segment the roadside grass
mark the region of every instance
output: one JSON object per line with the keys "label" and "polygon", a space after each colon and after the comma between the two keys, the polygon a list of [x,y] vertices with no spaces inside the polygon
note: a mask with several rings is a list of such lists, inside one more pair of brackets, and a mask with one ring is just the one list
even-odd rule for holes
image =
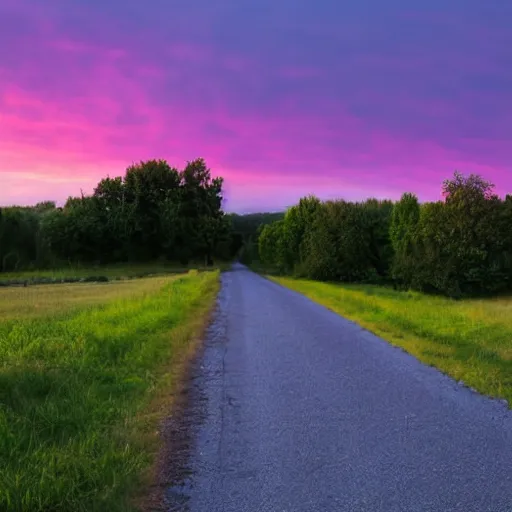
{"label": "roadside grass", "polygon": [[512,297],[505,297],[490,299],[457,301],[445,298],[426,295],[415,292],[402,292],[380,286],[335,284],[283,277],[268,277],[273,281],[299,292],[339,314],[359,324],[397,346],[401,347],[425,363],[436,367],[447,374],[484,394],[505,399],[512,408]]}
{"label": "roadside grass", "polygon": [[[35,314],[33,306],[23,309],[24,296],[13,297],[11,288],[0,290],[0,311],[0,332],[0,511],[125,511],[135,509],[133,494],[139,492],[159,449],[158,422],[169,413],[173,387],[207,320],[219,287],[218,272],[191,272],[184,275],[105,284],[51,285],[15,290],[21,294],[30,292],[33,303],[44,304]],[[12,301],[18,305],[10,309],[5,305]]]}

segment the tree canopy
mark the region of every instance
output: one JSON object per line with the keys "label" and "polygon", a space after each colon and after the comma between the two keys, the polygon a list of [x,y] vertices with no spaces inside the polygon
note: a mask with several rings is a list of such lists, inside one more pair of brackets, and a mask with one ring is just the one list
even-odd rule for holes
{"label": "tree canopy", "polygon": [[163,258],[184,263],[195,261],[211,264],[214,258],[228,259],[233,256],[230,223],[222,209],[222,194],[223,178],[213,176],[202,158],[189,162],[182,170],[172,167],[164,160],[151,160],[131,165],[123,177],[105,178],[99,182],[91,195],[69,198],[61,209],[49,201],[28,208],[14,207],[0,210],[0,270],[45,266],[59,262],[102,263],[144,261]]}
{"label": "tree canopy", "polygon": [[508,196],[502,201],[494,192],[494,185],[477,175],[468,176],[455,172],[452,178],[444,181],[442,185],[443,201],[420,204],[415,195],[406,192],[398,202],[371,200],[355,203],[340,200],[321,202],[311,197],[301,199],[297,205],[289,209],[282,220],[266,226],[259,237],[259,250],[262,261],[278,271],[316,279],[352,282],[378,282],[391,283],[400,288],[410,288],[457,297],[499,292],[512,289],[512,197]]}

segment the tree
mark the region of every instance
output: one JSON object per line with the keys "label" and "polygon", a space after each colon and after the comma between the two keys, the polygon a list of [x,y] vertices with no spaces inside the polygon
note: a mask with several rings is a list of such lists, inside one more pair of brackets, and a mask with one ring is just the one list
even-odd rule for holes
{"label": "tree", "polygon": [[[177,213],[180,196],[181,177],[179,171],[171,166],[164,160],[151,160],[128,167],[123,182],[125,193],[125,200],[133,209],[133,219],[131,239],[131,255],[136,259],[143,260],[154,259],[162,254],[162,239],[165,239],[166,251],[168,255],[170,245],[174,239],[174,234],[164,230],[170,228],[169,215]],[[162,209],[167,209],[165,216],[165,228],[162,224]]]}
{"label": "tree", "polygon": [[305,273],[304,264],[307,254],[307,245],[305,240],[308,230],[312,224],[321,207],[321,202],[317,197],[310,195],[300,199],[298,204],[288,209],[284,218],[284,233],[286,249],[285,261],[285,265],[288,271],[300,274]]}
{"label": "tree", "polygon": [[177,259],[187,264],[192,259],[201,259],[207,264],[211,264],[220,244],[229,239],[229,225],[222,211],[222,178],[213,178],[203,159],[198,159],[188,163],[182,172],[162,160],[152,160],[132,165],[128,168],[124,177],[106,178],[99,182],[92,195],[69,199],[63,209],[54,211],[44,223],[46,238],[57,255],[62,259],[77,261],[111,262],[133,260],[146,261],[158,258]]}
{"label": "tree", "polygon": [[273,267],[281,273],[286,271],[286,250],[285,227],[284,220],[280,220],[273,223],[263,226],[259,239],[259,257],[263,263]]}
{"label": "tree", "polygon": [[0,222],[0,271],[7,271],[17,270],[38,263],[38,257],[41,256],[38,250],[39,225],[40,217],[34,209],[26,207],[9,207],[1,209]]}
{"label": "tree", "polygon": [[257,213],[241,215],[232,213],[226,215],[231,223],[231,229],[233,233],[233,255],[237,255],[242,262],[249,264],[259,258],[258,239],[262,229],[266,225],[284,218],[284,212],[274,212],[270,213]]}
{"label": "tree", "polygon": [[446,222],[445,228],[450,231],[444,248],[445,260],[449,261],[452,271],[449,288],[454,295],[476,294],[488,291],[495,292],[508,286],[508,271],[503,268],[503,252],[506,248],[505,243],[505,226],[500,223],[501,218],[502,202],[494,192],[494,185],[477,175],[472,174],[467,177],[455,171],[453,178],[443,183],[443,192],[445,196]]}
{"label": "tree", "polygon": [[473,201],[488,200],[497,198],[494,192],[494,184],[485,180],[480,175],[471,174],[467,177],[458,171],[455,171],[453,177],[444,181],[442,187],[442,191],[447,203],[454,202],[462,202],[469,207]]}
{"label": "tree", "polygon": [[202,158],[187,163],[181,174],[181,198],[179,212],[181,227],[180,243],[187,239],[190,245],[188,252],[191,257],[201,257],[207,265],[211,264],[215,248],[225,233],[227,225],[224,220],[224,214],[222,210],[222,194],[223,178],[211,178],[211,172]]}
{"label": "tree", "polygon": [[445,200],[434,203],[427,203],[421,206],[419,219],[413,238],[412,249],[407,252],[407,266],[402,262],[401,269],[407,268],[407,281],[415,288],[425,291],[430,291],[456,297],[492,293],[511,288],[511,268],[510,217],[505,203],[494,193],[492,184],[475,175],[465,176],[456,172],[453,177],[443,183],[443,193]]}
{"label": "tree", "polygon": [[393,205],[389,233],[394,254],[391,269],[391,274],[396,283],[400,286],[410,287],[413,281],[416,264],[414,257],[414,246],[417,233],[417,228],[420,216],[420,206],[417,198],[414,194],[404,193],[400,200]]}

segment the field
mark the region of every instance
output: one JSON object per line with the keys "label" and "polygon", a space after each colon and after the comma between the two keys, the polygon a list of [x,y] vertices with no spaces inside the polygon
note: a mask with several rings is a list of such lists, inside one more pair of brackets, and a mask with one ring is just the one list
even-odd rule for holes
{"label": "field", "polygon": [[219,286],[218,271],[187,274],[102,283],[63,284],[0,289],[0,511],[110,511],[131,510],[133,495],[152,462],[158,447],[158,422],[169,410],[173,386],[207,319]]}
{"label": "field", "polygon": [[274,281],[299,292],[345,317],[354,321],[397,346],[401,347],[422,361],[439,369],[484,394],[505,399],[512,407],[512,298],[458,301],[411,292],[401,292],[382,287],[363,285],[342,285],[280,277],[270,277]]}
{"label": "field", "polygon": [[[104,277],[110,280],[115,280],[181,273],[186,272],[190,269],[179,264],[154,262],[156,263],[130,264],[119,264],[103,266],[69,266],[55,269],[11,272],[4,272],[0,273],[0,284],[4,283],[7,284],[14,282],[19,283],[23,282],[36,284],[40,282],[74,280],[91,278]],[[193,269],[208,270],[200,265],[193,265]]]}

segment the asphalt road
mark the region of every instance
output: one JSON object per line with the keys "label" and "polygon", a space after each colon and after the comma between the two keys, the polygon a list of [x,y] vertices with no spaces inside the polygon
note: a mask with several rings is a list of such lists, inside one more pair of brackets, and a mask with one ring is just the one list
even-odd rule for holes
{"label": "asphalt road", "polygon": [[239,266],[223,275],[217,314],[192,375],[189,402],[180,421],[190,440],[172,462],[178,476],[167,492],[167,510],[195,512],[329,512],[334,511],[403,512],[497,512],[512,511],[512,415],[502,403],[482,397],[366,331],[296,293],[283,288]]}

